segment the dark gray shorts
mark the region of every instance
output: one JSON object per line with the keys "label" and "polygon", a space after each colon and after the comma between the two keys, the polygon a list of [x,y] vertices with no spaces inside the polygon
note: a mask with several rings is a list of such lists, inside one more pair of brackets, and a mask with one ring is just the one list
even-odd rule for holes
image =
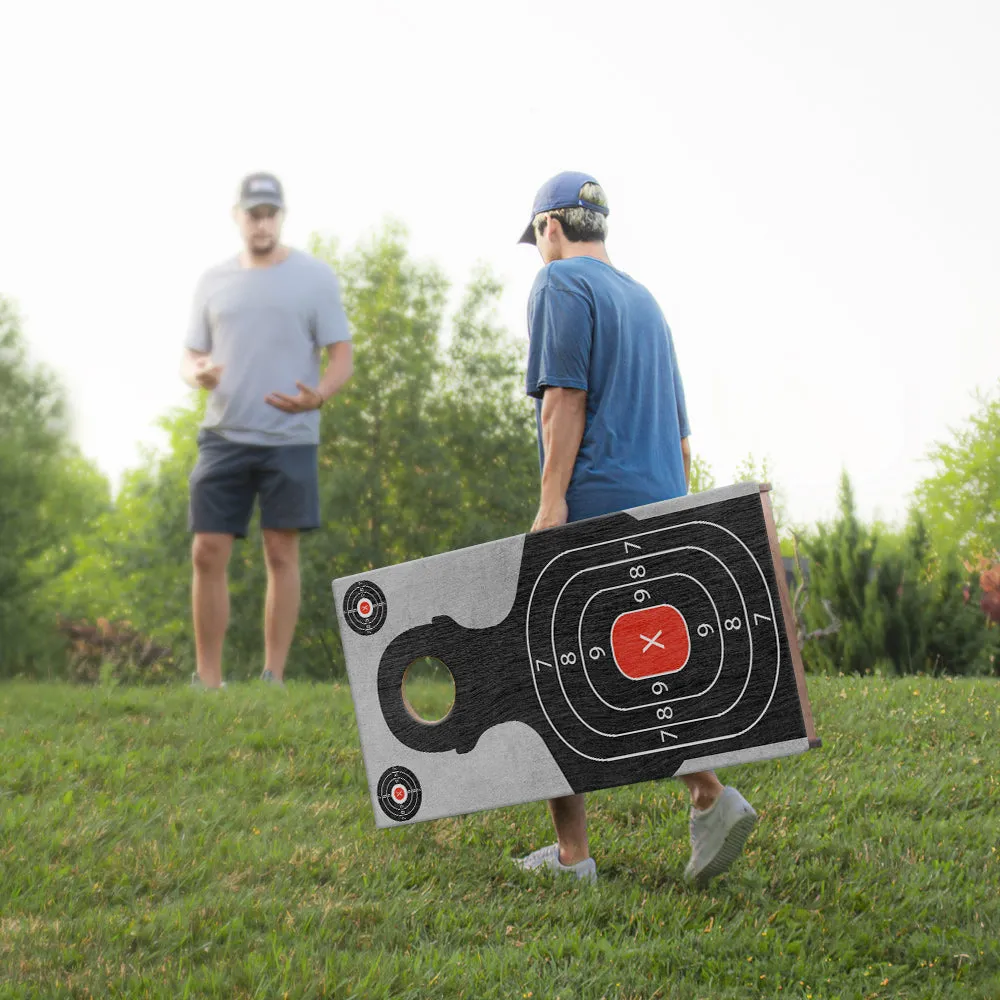
{"label": "dark gray shorts", "polygon": [[314,445],[257,446],[232,442],[213,432],[203,429],[198,434],[199,458],[189,480],[189,530],[198,533],[205,532],[231,534],[238,538],[246,538],[255,500],[259,500],[262,529],[309,531],[319,527],[318,448]]}

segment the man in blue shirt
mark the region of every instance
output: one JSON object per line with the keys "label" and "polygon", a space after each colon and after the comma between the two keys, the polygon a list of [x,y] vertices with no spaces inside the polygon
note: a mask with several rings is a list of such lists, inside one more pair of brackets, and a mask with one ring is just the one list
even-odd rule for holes
{"label": "man in blue shirt", "polygon": [[[533,532],[687,494],[690,475],[689,423],[671,332],[655,299],[645,287],[613,267],[605,249],[608,209],[605,193],[591,175],[566,171],[550,179],[537,193],[530,222],[520,241],[536,245],[545,265],[534,283],[528,304],[529,348],[526,389],[535,398],[541,469],[541,498]],[[691,794],[691,859],[685,872],[688,878],[702,883],[726,870],[738,856],[755,823],[756,813],[734,787],[723,787],[712,771],[682,776]],[[548,868],[590,880],[596,879],[596,866],[589,852],[584,795],[549,800],[558,841],[518,861],[526,869]]]}

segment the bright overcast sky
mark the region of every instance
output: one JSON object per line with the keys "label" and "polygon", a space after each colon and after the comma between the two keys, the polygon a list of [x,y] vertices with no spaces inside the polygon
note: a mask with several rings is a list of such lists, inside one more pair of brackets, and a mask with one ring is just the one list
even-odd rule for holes
{"label": "bright overcast sky", "polygon": [[187,397],[176,371],[193,285],[203,269],[238,249],[228,213],[239,177],[249,170],[273,169],[284,181],[290,206],[285,240],[302,247],[313,230],[353,244],[391,215],[408,225],[414,253],[436,260],[459,285],[479,259],[490,262],[507,284],[502,314],[515,336],[524,337],[524,303],[539,262],[533,249],[515,245],[538,185],[560,169],[595,173],[610,197],[610,258],[655,292],[673,329],[688,397],[694,447],[725,483],[748,452],[768,457],[794,521],[830,515],[842,466],[851,472],[863,514],[900,518],[928,447],[973,410],[972,392],[994,388],[1000,373],[1000,3],[891,2],[506,3],[440,2],[98,3],[0,3],[3,225],[0,246],[0,292],[19,302],[33,354],[55,366],[70,389],[78,441],[113,481],[137,459],[139,444],[158,441],[153,419]]}

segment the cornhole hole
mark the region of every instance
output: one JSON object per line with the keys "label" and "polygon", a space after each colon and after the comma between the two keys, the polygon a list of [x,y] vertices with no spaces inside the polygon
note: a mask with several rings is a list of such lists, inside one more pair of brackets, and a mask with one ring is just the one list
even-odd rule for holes
{"label": "cornhole hole", "polygon": [[[766,484],[744,483],[334,580],[333,589],[376,825],[388,827],[805,752],[818,746]],[[446,716],[433,724],[420,719],[408,704],[402,685],[408,667],[428,656],[443,662],[454,678],[455,702]]]}

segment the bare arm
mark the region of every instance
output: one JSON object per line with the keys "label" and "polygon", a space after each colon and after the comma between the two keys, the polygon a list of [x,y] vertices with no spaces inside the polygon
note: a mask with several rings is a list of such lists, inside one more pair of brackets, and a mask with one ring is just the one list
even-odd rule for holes
{"label": "bare arm", "polygon": [[349,379],[353,373],[353,356],[352,343],[348,341],[340,341],[327,346],[327,366],[317,388],[318,393],[324,401],[337,393]]}
{"label": "bare arm", "polygon": [[681,438],[681,447],[685,476],[686,489],[690,489],[691,467],[691,455],[690,442],[688,437]]}
{"label": "bare arm", "polygon": [[210,353],[186,348],[182,359],[180,372],[183,380],[193,388],[214,389],[218,384],[222,370],[221,366],[212,365]]}
{"label": "bare arm", "polygon": [[568,518],[568,509],[565,499],[584,432],[586,419],[586,392],[582,390],[549,386],[544,392],[541,415],[542,435],[545,458],[542,477],[540,506],[532,531],[564,524]]}

